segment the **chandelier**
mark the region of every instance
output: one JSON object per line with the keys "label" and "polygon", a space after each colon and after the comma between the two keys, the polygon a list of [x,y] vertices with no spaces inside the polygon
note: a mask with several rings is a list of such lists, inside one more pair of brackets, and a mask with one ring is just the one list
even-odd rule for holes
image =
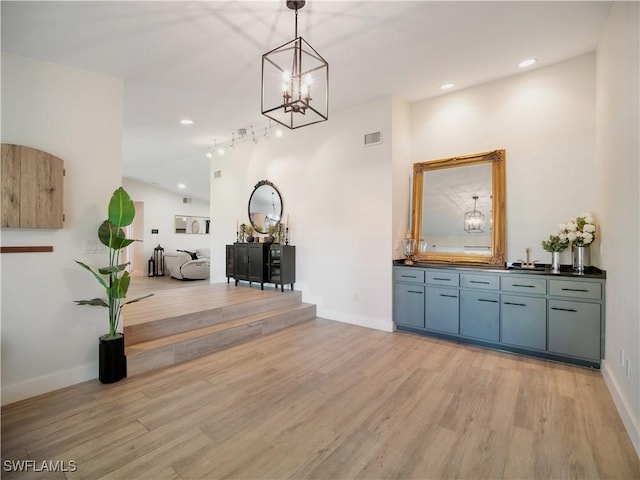
{"label": "chandelier", "polygon": [[298,35],[298,12],[305,4],[305,0],[287,0],[286,4],[289,9],[295,10],[295,38],[277,48],[262,55],[262,81],[261,110],[262,114],[290,129],[297,128],[328,120],[328,64],[317,51]]}
{"label": "chandelier", "polygon": [[471,198],[473,198],[474,202],[474,206],[473,210],[465,213],[464,220],[464,230],[468,233],[483,233],[484,215],[479,211],[476,208],[477,201],[479,197],[475,195]]}

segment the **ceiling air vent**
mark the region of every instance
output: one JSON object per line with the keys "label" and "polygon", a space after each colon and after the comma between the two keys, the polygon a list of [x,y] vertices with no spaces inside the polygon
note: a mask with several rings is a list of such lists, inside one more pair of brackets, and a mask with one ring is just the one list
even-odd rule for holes
{"label": "ceiling air vent", "polygon": [[188,197],[183,197],[183,204],[191,204],[192,202],[192,198]]}
{"label": "ceiling air vent", "polygon": [[378,145],[382,143],[382,133],[383,132],[379,131],[377,132],[369,133],[364,135],[364,146],[367,146]]}

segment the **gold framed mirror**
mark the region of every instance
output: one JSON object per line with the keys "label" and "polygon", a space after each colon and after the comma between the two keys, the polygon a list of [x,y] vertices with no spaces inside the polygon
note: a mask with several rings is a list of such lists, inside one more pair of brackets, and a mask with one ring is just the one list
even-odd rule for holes
{"label": "gold framed mirror", "polygon": [[505,261],[505,150],[494,151],[417,163],[413,165],[411,232],[416,242],[414,259],[419,261],[503,266]]}

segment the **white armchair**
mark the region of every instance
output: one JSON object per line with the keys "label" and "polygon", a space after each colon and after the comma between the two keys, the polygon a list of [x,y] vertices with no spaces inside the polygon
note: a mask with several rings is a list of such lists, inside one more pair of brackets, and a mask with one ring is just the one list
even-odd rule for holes
{"label": "white armchair", "polygon": [[197,255],[189,252],[181,251],[177,251],[172,253],[165,253],[164,258],[165,265],[171,276],[171,277],[182,280],[191,280],[208,279],[210,274],[210,267],[209,258],[197,258]]}

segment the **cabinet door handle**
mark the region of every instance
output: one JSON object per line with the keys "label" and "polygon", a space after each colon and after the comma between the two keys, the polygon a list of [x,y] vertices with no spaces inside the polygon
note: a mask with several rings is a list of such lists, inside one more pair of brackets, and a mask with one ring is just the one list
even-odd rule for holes
{"label": "cabinet door handle", "polygon": [[577,313],[577,310],[575,309],[569,309],[557,307],[551,307],[551,310],[563,311]]}
{"label": "cabinet door handle", "polygon": [[562,291],[582,292],[587,292],[588,294],[589,290],[587,289],[578,289],[566,288],[562,288]]}
{"label": "cabinet door handle", "polygon": [[407,290],[408,293],[423,294],[423,292],[421,291],[417,291]]}
{"label": "cabinet door handle", "polygon": [[469,283],[479,284],[483,284],[488,285],[491,283],[487,281],[480,281],[470,280]]}
{"label": "cabinet door handle", "polygon": [[520,306],[525,307],[528,305],[521,303],[516,303],[508,302],[504,302],[505,305]]}
{"label": "cabinet door handle", "polygon": [[531,288],[535,288],[535,285],[519,284],[513,284],[514,287],[518,287]]}
{"label": "cabinet door handle", "polygon": [[408,275],[401,275],[402,278],[410,278],[414,279],[418,278],[416,276]]}
{"label": "cabinet door handle", "polygon": [[441,278],[435,277],[432,279],[440,281],[451,281],[451,279],[449,278]]}
{"label": "cabinet door handle", "polygon": [[479,299],[478,300],[478,301],[483,302],[498,303],[498,301],[497,300],[481,299],[483,298]]}
{"label": "cabinet door handle", "polygon": [[440,294],[441,297],[454,298],[459,298],[455,295],[443,294]]}

